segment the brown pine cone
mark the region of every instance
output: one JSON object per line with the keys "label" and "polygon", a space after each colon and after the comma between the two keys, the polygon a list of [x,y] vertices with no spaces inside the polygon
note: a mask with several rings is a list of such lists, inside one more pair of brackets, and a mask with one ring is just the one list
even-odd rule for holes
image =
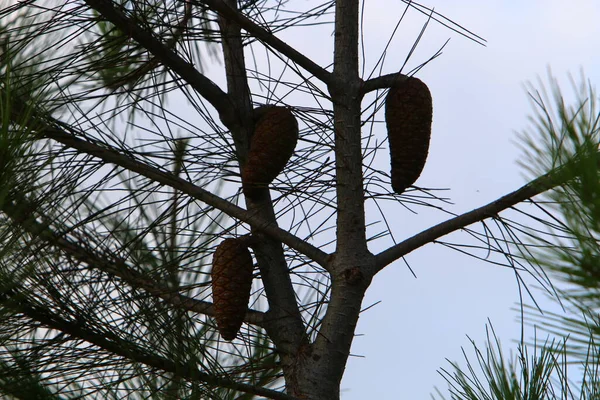
{"label": "brown pine cone", "polygon": [[247,310],[253,277],[253,262],[249,250],[241,239],[229,238],[222,241],[217,248],[213,256],[212,279],[212,290],[216,321],[218,329],[223,339],[230,341],[235,338],[242,324]]}
{"label": "brown pine cone", "polygon": [[424,167],[428,153],[431,132],[432,116],[432,98],[428,88],[420,79],[409,77],[391,88],[386,98],[386,105],[385,114],[391,158],[391,180],[393,190],[398,194],[402,193],[418,179]]}
{"label": "brown pine cone", "polygon": [[287,107],[273,106],[266,106],[255,109],[256,122],[254,132],[251,138],[248,159],[242,171],[242,179],[244,192],[248,197],[257,198],[262,189],[266,188],[282,171],[293,154],[298,138],[298,124],[292,112]]}

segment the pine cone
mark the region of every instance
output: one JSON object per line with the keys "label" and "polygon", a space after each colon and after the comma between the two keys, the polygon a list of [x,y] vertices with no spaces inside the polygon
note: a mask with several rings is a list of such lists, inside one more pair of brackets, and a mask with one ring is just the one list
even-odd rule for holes
{"label": "pine cone", "polygon": [[244,192],[248,197],[257,198],[262,189],[266,188],[282,171],[293,154],[298,138],[298,124],[293,114],[288,108],[277,106],[264,106],[255,109],[256,122],[254,132],[251,138],[248,159],[242,171],[242,179]]}
{"label": "pine cone", "polygon": [[212,290],[216,321],[218,329],[223,339],[230,341],[235,338],[243,322],[248,306],[253,276],[253,262],[249,250],[241,239],[229,238],[222,241],[217,248],[213,256],[212,279]]}
{"label": "pine cone", "polygon": [[391,88],[386,98],[386,105],[385,114],[391,158],[391,174],[392,188],[396,193],[401,194],[418,179],[424,167],[426,161],[430,139],[432,119],[432,98],[428,88],[420,79],[409,77]]}

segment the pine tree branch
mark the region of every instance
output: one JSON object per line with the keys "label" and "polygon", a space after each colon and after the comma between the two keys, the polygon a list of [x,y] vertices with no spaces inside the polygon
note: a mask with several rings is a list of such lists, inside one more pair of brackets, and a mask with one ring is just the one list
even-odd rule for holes
{"label": "pine tree branch", "polygon": [[222,211],[234,218],[249,224],[255,229],[265,233],[286,244],[325,268],[329,268],[328,259],[329,255],[313,245],[282,229],[272,222],[266,221],[257,214],[242,208],[169,172],[164,171],[137,160],[104,143],[97,144],[79,137],[84,135],[63,123],[46,117],[52,122],[52,126],[37,118],[33,124],[39,126],[38,133],[42,136],[54,140],[66,146],[96,157],[108,163],[112,163],[130,171],[138,173],[158,183],[169,186]]}
{"label": "pine tree branch", "polygon": [[124,33],[128,34],[139,43],[162,63],[176,73],[210,103],[218,112],[221,120],[225,126],[230,127],[236,123],[236,114],[227,94],[222,91],[217,85],[197,70],[192,64],[185,60],[150,32],[140,27],[136,21],[126,16],[123,12],[116,8],[112,0],[85,0],[86,4],[95,10]]}
{"label": "pine tree branch", "polygon": [[501,212],[557,186],[564,184],[573,178],[572,170],[566,165],[557,168],[535,179],[518,189],[502,197],[483,206],[453,218],[427,229],[376,255],[374,274],[378,272],[391,263],[416,249],[452,232],[462,229],[474,223],[496,216]]}
{"label": "pine tree branch", "polygon": [[327,85],[332,84],[332,74],[324,69],[313,61],[281,40],[271,33],[257,24],[237,10],[231,7],[224,0],[193,0],[193,3],[202,6],[206,6],[228,20],[236,24],[256,38],[272,47],[299,65]]}
{"label": "pine tree branch", "polygon": [[[254,127],[252,99],[248,83],[244,52],[244,47],[239,26],[220,15],[218,20],[222,41],[228,96],[236,108],[241,123],[232,128],[231,132],[234,140],[236,153],[240,168],[245,164],[248,151],[250,146],[249,139],[252,136]],[[232,5],[235,6],[235,0]]]}
{"label": "pine tree branch", "polygon": [[[160,59],[154,57],[116,81],[110,84],[110,88],[116,88],[130,84],[133,84],[154,69],[160,64]],[[174,50],[178,42],[181,38],[188,24],[192,17],[192,3],[187,2],[184,7],[184,14],[175,26],[175,30],[172,37],[167,40],[164,44],[168,49]]]}
{"label": "pine tree branch", "polygon": [[25,315],[35,321],[39,322],[49,328],[63,332],[73,338],[88,342],[110,353],[115,354],[129,360],[140,363],[191,381],[230,389],[278,400],[299,400],[294,397],[283,393],[253,385],[236,382],[229,379],[199,371],[196,366],[187,364],[179,364],[160,356],[152,354],[130,341],[125,340],[111,332],[104,330],[100,332],[96,329],[91,329],[85,325],[85,319],[72,321],[66,319],[62,316],[42,307],[34,305],[24,294],[27,292],[14,287],[0,294],[0,300],[3,306]]}
{"label": "pine tree branch", "polygon": [[[137,289],[143,289],[152,295],[162,299],[176,308],[210,316],[214,316],[214,308],[213,303],[194,299],[176,292],[172,289],[159,284],[155,279],[148,278],[128,265],[125,260],[109,256],[105,254],[97,254],[90,249],[65,238],[50,229],[51,220],[43,215],[32,202],[22,197],[17,201],[7,202],[3,204],[2,210],[13,222],[17,224],[25,231],[53,246],[57,247],[66,254],[87,265],[91,268],[97,269],[121,279]],[[249,309],[245,317],[245,322],[259,326],[264,327],[265,323],[265,313]],[[40,215],[42,223],[36,220],[35,215]]]}
{"label": "pine tree branch", "polygon": [[[66,146],[96,157],[108,163],[112,163],[130,171],[138,173],[158,183],[163,184],[188,195],[250,225],[254,229],[269,235],[306,256],[327,270],[330,268],[329,255],[316,247],[283,229],[279,228],[276,223],[266,220],[256,213],[242,208],[169,172],[163,171],[138,160],[105,143],[98,144],[82,138],[86,136],[74,128],[55,119],[38,109],[31,113],[26,113],[29,117],[28,123],[33,127],[39,136],[54,140]],[[10,116],[15,123],[19,123],[21,114],[30,107],[24,102],[13,96]],[[5,95],[4,91],[0,89],[0,96]]]}
{"label": "pine tree branch", "polygon": [[385,75],[373,78],[363,82],[361,89],[361,95],[365,96],[365,94],[378,89],[383,89],[392,87],[395,84],[409,77],[401,73],[394,73]]}

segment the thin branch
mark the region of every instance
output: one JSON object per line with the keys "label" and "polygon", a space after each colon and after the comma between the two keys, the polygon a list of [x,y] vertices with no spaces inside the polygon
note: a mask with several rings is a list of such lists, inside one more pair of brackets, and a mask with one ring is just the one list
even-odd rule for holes
{"label": "thin branch", "polygon": [[[158,66],[161,60],[156,57],[153,57],[137,68],[119,79],[110,85],[111,88],[117,88],[129,84],[133,84]],[[188,1],[184,7],[184,14],[180,21],[175,26],[175,31],[173,32],[173,36],[164,43],[167,48],[174,50],[182,36],[192,16],[192,4]]]}
{"label": "thin branch", "polygon": [[301,53],[290,46],[265,29],[260,26],[244,15],[228,5],[223,0],[195,0],[194,3],[201,6],[207,6],[211,9],[230,21],[234,22],[253,36],[262,41],[292,60],[327,85],[332,84],[332,74]]}
{"label": "thin branch", "polygon": [[150,32],[140,27],[138,23],[127,16],[121,11],[114,7],[114,3],[109,0],[85,0],[86,4],[95,10],[119,29],[132,37],[165,65],[175,72],[211,104],[218,111],[221,121],[228,127],[235,124],[235,109],[229,99],[228,95],[221,90],[216,84],[198,71],[192,64],[185,60]]}
{"label": "thin branch", "polygon": [[383,89],[392,87],[395,84],[409,77],[408,76],[398,72],[399,73],[394,73],[380,76],[368,80],[364,82],[361,88],[361,96],[369,92],[379,89]]}
{"label": "thin branch", "polygon": [[[40,214],[33,203],[21,197],[17,202],[6,202],[1,209],[13,222],[19,224],[22,229],[52,245],[57,247],[67,254],[91,267],[120,278],[135,288],[142,288],[151,294],[164,300],[174,307],[185,310],[210,316],[214,316],[214,307],[212,303],[194,299],[176,292],[172,289],[163,286],[128,266],[125,260],[112,257],[112,261],[105,255],[96,254],[86,247],[77,244],[59,235],[50,228],[48,218],[41,217],[45,223],[37,222],[34,215]],[[265,313],[249,309],[246,314],[245,322],[259,326],[265,326]]]}
{"label": "thin branch", "polygon": [[[135,159],[104,143],[100,145],[78,137],[73,133],[69,133],[74,129],[53,119],[53,126],[44,123],[38,133],[47,138],[52,139],[66,146],[101,159],[106,162],[114,164],[126,169],[140,174],[158,183],[169,186],[222,211],[231,216],[238,219],[275,238],[308,257],[326,269],[329,268],[328,254],[318,248],[280,228],[276,224],[266,221],[258,215],[242,208],[169,172],[165,172]],[[40,123],[39,118],[35,123]]]}
{"label": "thin branch", "polygon": [[192,381],[205,383],[210,385],[232,389],[272,399],[283,400],[297,400],[297,398],[283,393],[253,385],[237,382],[200,371],[194,366],[176,363],[170,360],[154,354],[149,354],[146,350],[107,331],[99,332],[88,328],[82,323],[78,321],[70,321],[65,319],[60,315],[32,304],[25,296],[21,295],[14,288],[5,293],[0,293],[0,300],[4,306],[8,306],[32,319],[41,323],[49,328],[58,330],[67,334],[73,338],[88,342],[106,351],[151,367]]}
{"label": "thin branch", "polygon": [[423,231],[380,253],[376,257],[374,275],[389,264],[416,249],[454,231],[462,229],[476,222],[480,222],[520,203],[568,181],[573,177],[566,165],[555,169],[535,179],[518,189],[502,197],[483,206],[448,220]]}
{"label": "thin branch", "polygon": [[251,94],[248,83],[244,54],[244,47],[240,27],[222,16],[218,20],[220,29],[222,41],[223,54],[227,84],[227,92],[238,113],[239,119],[241,123],[236,127],[232,127],[231,131],[235,145],[236,154],[241,168],[245,165],[249,146],[249,139],[252,134],[254,124],[252,118],[252,105]]}

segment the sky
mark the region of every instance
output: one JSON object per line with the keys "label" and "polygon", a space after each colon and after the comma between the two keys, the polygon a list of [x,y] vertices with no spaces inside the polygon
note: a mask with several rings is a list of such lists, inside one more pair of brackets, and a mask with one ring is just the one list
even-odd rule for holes
{"label": "sky", "polygon": [[[409,71],[431,57],[450,39],[440,55],[415,75],[427,84],[432,94],[434,113],[430,151],[427,163],[417,185],[430,188],[449,188],[442,194],[454,203],[448,208],[455,213],[467,212],[520,187],[527,181],[524,170],[518,163],[522,155],[517,134],[526,129],[532,109],[525,90],[526,83],[547,79],[548,68],[567,89],[569,72],[577,76],[581,70],[593,82],[600,83],[600,54],[598,50],[600,3],[596,0],[462,1],[422,0],[423,4],[486,40],[484,47],[432,20],[404,71]],[[513,271],[476,260],[440,245],[430,244],[409,254],[406,258],[416,276],[400,261],[393,263],[376,276],[364,299],[364,308],[377,304],[361,314],[342,386],[342,400],[428,399],[436,386],[446,394],[446,384],[437,371],[449,367],[448,360],[464,363],[461,347],[470,350],[470,337],[481,346],[485,344],[486,324],[491,322],[506,351],[516,348],[521,328],[515,307],[519,298],[519,289]],[[364,0],[363,28],[364,66],[367,74],[374,68],[406,7],[401,0]],[[333,45],[332,26],[294,28],[276,35],[323,66],[331,64]],[[381,73],[396,72],[402,64],[428,17],[412,9],[407,12],[388,49]],[[397,240],[401,240],[448,218],[444,213],[421,209],[415,215],[393,203],[384,207]],[[224,87],[223,64],[205,65],[208,76]],[[389,159],[381,156],[373,166],[389,170]],[[320,0],[293,0],[307,10]],[[367,215],[368,221],[379,218],[372,206]],[[384,127],[381,123],[376,134],[385,137]],[[540,291],[536,300],[549,305]],[[372,251],[384,250],[376,244]],[[267,68],[258,55],[261,68]]]}

